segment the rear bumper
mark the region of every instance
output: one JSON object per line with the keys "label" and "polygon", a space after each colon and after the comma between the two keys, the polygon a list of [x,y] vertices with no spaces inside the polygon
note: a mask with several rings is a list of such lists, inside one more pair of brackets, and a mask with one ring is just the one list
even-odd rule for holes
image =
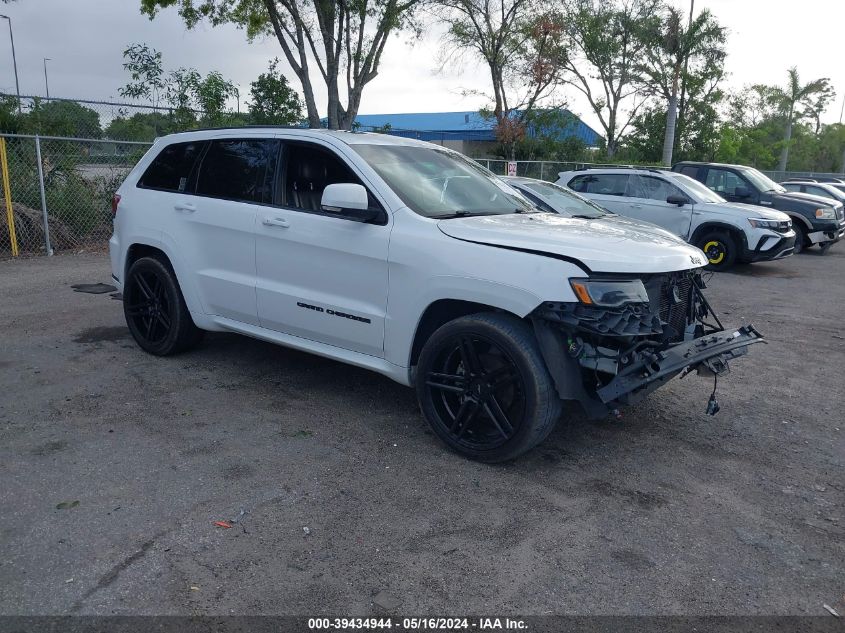
{"label": "rear bumper", "polygon": [[618,374],[607,384],[596,391],[599,398],[604,404],[629,404],[663,384],[681,372],[687,373],[703,366],[711,373],[718,375],[728,371],[728,361],[746,354],[748,345],[764,341],[762,335],[750,324],[735,330],[728,330],[704,336],[697,339],[677,344],[663,351],[647,352]]}

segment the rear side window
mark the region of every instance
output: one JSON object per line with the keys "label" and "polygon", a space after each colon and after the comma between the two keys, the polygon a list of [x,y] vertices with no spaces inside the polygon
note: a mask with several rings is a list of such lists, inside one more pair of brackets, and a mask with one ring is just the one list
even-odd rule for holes
{"label": "rear side window", "polygon": [[211,141],[200,167],[196,191],[199,195],[244,202],[263,203],[271,203],[273,199],[273,182],[279,150],[279,141],[272,139],[221,139]]}
{"label": "rear side window", "polygon": [[569,182],[568,187],[580,193],[584,193],[604,195],[624,196],[629,176],[626,174],[591,174],[576,177]]}
{"label": "rear side window", "polygon": [[698,174],[698,166],[687,165],[681,168],[680,173],[681,173],[694,179],[696,179]]}
{"label": "rear side window", "polygon": [[203,142],[197,141],[195,142],[177,143],[165,146],[149,166],[139,181],[138,186],[146,188],[177,192],[186,192],[193,167],[203,147]]}

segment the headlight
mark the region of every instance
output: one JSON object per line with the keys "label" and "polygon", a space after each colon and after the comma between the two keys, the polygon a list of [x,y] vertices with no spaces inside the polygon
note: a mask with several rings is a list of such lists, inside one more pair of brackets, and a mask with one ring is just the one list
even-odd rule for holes
{"label": "headlight", "polygon": [[649,299],[642,281],[638,279],[621,281],[586,279],[571,279],[570,283],[577,297],[583,304],[607,307],[617,307],[629,303],[647,303]]}
{"label": "headlight", "polygon": [[764,229],[770,229],[774,230],[779,228],[782,224],[779,220],[774,220],[755,218],[749,218],[748,220],[752,227]]}
{"label": "headlight", "polygon": [[828,207],[824,208],[820,208],[815,211],[815,217],[818,219],[835,219],[835,209],[832,207]]}

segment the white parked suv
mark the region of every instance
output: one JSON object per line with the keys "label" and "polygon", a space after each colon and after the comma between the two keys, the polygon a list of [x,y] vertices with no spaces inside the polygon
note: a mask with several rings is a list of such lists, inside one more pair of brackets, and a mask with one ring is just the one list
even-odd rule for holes
{"label": "white parked suv", "polygon": [[122,292],[127,325],[138,344],[152,354],[170,355],[196,344],[203,330],[236,332],[376,371],[415,389],[425,418],[442,441],[468,457],[490,462],[511,459],[542,441],[560,417],[564,400],[578,402],[594,417],[640,398],[678,374],[695,369],[716,376],[762,336],[751,326],[724,330],[704,299],[700,268],[705,264],[701,251],[667,235],[623,230],[594,219],[569,218],[539,211],[502,181],[456,152],[422,142],[375,134],[282,128],[249,128],[190,132],[159,138],[114,195],[114,233],[110,241],[112,273]]}
{"label": "white parked suv", "polygon": [[698,247],[707,255],[709,267],[720,271],[729,268],[736,262],[748,263],[781,259],[793,254],[796,236],[790,217],[782,212],[753,205],[731,203],[690,177],[669,170],[630,168],[592,168],[560,173],[557,183],[575,191],[614,213],[656,224]]}

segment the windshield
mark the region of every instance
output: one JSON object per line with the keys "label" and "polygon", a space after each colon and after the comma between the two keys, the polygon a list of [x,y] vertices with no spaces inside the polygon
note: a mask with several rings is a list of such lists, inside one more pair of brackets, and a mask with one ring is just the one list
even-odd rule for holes
{"label": "windshield", "polygon": [[764,192],[770,191],[774,191],[777,193],[785,193],[787,190],[754,168],[747,168],[742,171],[742,175],[748,179],[755,187]]}
{"label": "windshield", "polygon": [[470,215],[489,215],[536,212],[536,208],[512,188],[476,163],[456,153],[435,148],[410,146],[353,144],[352,148],[373,168],[410,209],[421,215],[433,218],[460,217]]}
{"label": "windshield", "polygon": [[534,194],[560,214],[572,217],[572,216],[595,218],[606,216],[611,214],[599,206],[581,197],[575,193],[556,184],[546,182],[521,180],[513,182],[514,187],[523,188]]}
{"label": "windshield", "polygon": [[726,202],[726,200],[698,181],[690,177],[683,174],[672,174],[672,178],[676,180],[678,184],[685,188],[695,196],[700,203],[721,203]]}

